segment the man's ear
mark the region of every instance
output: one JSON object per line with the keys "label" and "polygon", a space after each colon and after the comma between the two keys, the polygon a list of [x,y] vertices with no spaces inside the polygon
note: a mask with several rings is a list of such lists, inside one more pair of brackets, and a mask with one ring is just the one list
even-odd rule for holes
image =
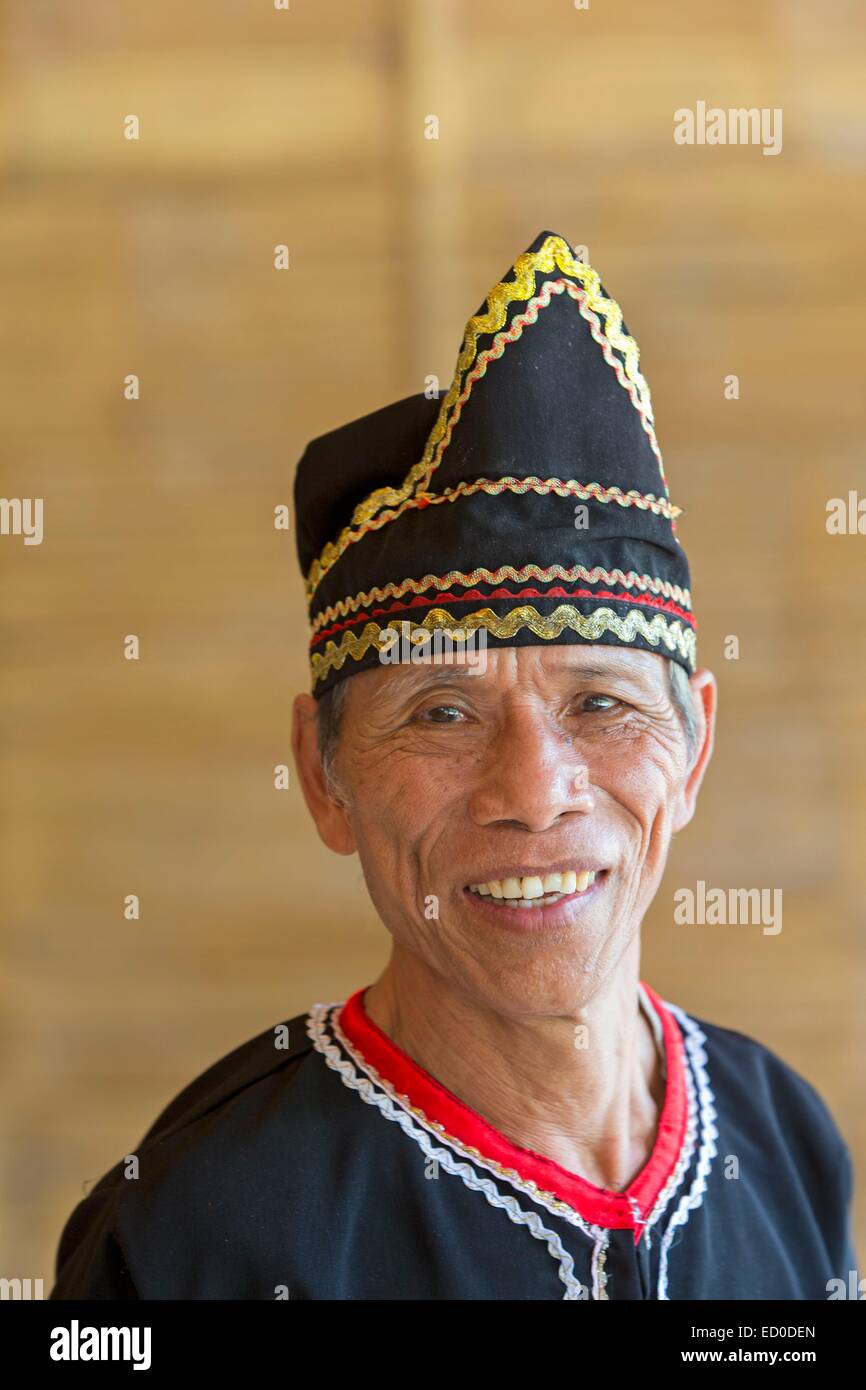
{"label": "man's ear", "polygon": [[689,682],[692,699],[696,710],[698,737],[698,746],[695,758],[680,794],[673,822],[672,833],[676,833],[685,827],[693,817],[697,796],[713,750],[717,707],[717,686],[714,675],[708,670],[703,668],[696,671],[690,678]]}
{"label": "man's ear", "polygon": [[318,704],[310,694],[298,694],[293,702],[292,747],[296,769],[306,803],[321,839],[327,847],[337,853],[347,855],[353,854],[357,847],[345,806],[329,791],[318,746]]}

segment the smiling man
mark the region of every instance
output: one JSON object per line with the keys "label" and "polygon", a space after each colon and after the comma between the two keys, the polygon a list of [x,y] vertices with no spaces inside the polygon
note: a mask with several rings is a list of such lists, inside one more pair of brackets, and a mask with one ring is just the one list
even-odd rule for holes
{"label": "smiling man", "polygon": [[[54,1298],[549,1299],[821,1299],[846,1295],[856,1265],[847,1222],[853,1174],[846,1145],[816,1090],[756,1040],[689,1016],[640,979],[640,925],[661,881],[672,836],[689,823],[713,746],[717,686],[697,665],[688,577],[636,345],[597,276],[558,236],[542,233],[468,322],[452,386],[441,400],[416,395],[312,441],[296,475],[298,547],[310,604],[312,693],[295,700],[294,750],[302,788],[319,836],[335,853],[358,854],[372,902],[394,942],[387,969],[368,987],[261,1034],[216,1064],[172,1102],[140,1144],[134,1181],[117,1165],[74,1212],[61,1240]],[[417,648],[411,661],[394,662],[392,636],[407,624]],[[457,641],[452,658],[423,650],[420,643],[441,632]],[[465,661],[455,659],[467,633],[484,637]]]}

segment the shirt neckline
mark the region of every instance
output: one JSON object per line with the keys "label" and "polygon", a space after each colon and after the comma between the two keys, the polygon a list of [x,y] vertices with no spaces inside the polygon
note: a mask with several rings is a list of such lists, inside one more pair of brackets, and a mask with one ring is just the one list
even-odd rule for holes
{"label": "shirt neckline", "polygon": [[514,1143],[452,1093],[391,1040],[368,1015],[363,1001],[366,986],[358,990],[344,1002],[339,1015],[340,1029],[373,1073],[390,1086],[399,1098],[445,1134],[493,1164],[573,1209],[587,1222],[610,1229],[631,1229],[637,1241],[660,1195],[676,1168],[686,1140],[687,1116],[684,1045],[677,1022],[658,995],[642,981],[639,985],[660,1025],[665,1066],[665,1094],[654,1144],[647,1162],[624,1191],[616,1192],[596,1185],[549,1158]]}
{"label": "shirt neckline", "polygon": [[663,1079],[666,1079],[667,1065],[664,1038],[664,1033],[660,1017],[650,999],[642,982],[639,982],[638,988],[640,1004],[649,1024],[661,1064]]}

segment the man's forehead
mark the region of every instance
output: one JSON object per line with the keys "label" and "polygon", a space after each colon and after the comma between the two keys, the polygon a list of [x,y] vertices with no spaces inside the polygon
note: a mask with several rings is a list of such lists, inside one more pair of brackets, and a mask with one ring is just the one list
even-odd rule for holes
{"label": "man's forehead", "polygon": [[655,682],[663,674],[668,658],[638,649],[591,644],[487,648],[483,665],[466,663],[434,661],[416,664],[384,665],[379,669],[360,673],[354,679],[373,693],[396,699],[409,698],[429,687],[447,685],[477,685],[486,688],[502,684],[535,684],[539,678],[553,681],[573,679],[598,679],[619,677],[643,683]]}

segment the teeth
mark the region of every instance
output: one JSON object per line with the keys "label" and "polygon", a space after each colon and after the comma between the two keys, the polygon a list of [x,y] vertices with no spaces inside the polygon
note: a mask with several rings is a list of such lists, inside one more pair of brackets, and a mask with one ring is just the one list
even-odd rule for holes
{"label": "teeth", "polygon": [[593,871],[567,871],[563,873],[549,873],[542,876],[507,877],[503,879],[470,885],[470,890],[479,895],[502,901],[508,907],[532,907],[557,901],[563,896],[584,892],[594,881],[597,874]]}

